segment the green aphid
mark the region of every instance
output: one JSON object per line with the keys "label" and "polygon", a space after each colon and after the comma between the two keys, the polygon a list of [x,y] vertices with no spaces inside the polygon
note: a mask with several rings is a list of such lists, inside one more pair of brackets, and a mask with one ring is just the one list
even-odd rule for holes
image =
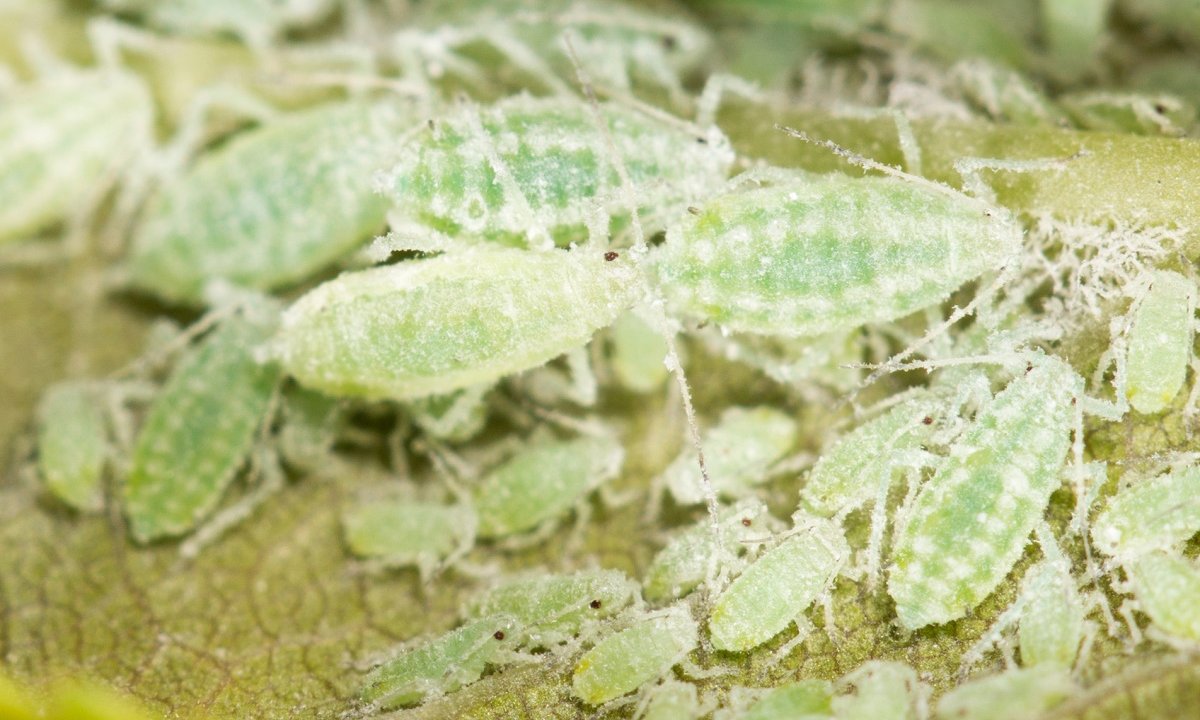
{"label": "green aphid", "polygon": [[277,445],[281,458],[288,464],[298,470],[309,472],[320,472],[323,465],[328,465],[339,434],[346,421],[347,411],[343,401],[304,388],[294,387],[283,396]]}
{"label": "green aphid", "polygon": [[483,248],[345,274],[306,294],[284,313],[281,329],[271,347],[285,370],[303,385],[337,396],[405,400],[446,393],[484,383],[539,366],[557,356],[587,343],[595,330],[608,325],[635,300],[642,286],[635,264],[615,253],[587,250],[542,252]]}
{"label": "green aphid", "polygon": [[555,521],[576,506],[593,491],[619,474],[625,455],[623,447],[614,435],[580,436],[570,440],[545,440],[529,444],[483,478],[474,492],[473,503],[479,518],[478,536],[485,539],[501,538],[531,531]]}
{"label": "green aphid", "polygon": [[1127,561],[1123,565],[1137,601],[1135,606],[1150,618],[1155,629],[1169,637],[1189,643],[1200,642],[1200,606],[1196,601],[1200,596],[1200,570],[1194,560],[1159,550]]}
{"label": "green aphid", "polygon": [[[796,443],[797,424],[790,416],[774,408],[762,406],[750,408],[736,407],[728,408],[721,415],[716,425],[705,432],[701,441],[713,490],[721,497],[740,498],[753,492],[753,488],[770,479],[773,466],[786,457]],[[707,493],[702,480],[694,446],[687,446],[655,482],[667,488],[676,502],[683,505],[697,504],[705,501]]]}
{"label": "green aphid", "polygon": [[372,173],[388,165],[405,133],[416,124],[414,110],[394,101],[352,101],[331,104],[271,120],[234,138],[215,151],[205,154],[180,177],[166,184],[147,204],[134,234],[126,270],[131,285],[175,303],[202,305],[204,288],[215,279],[256,290],[272,290],[304,280],[344,256],[383,229],[388,202],[373,191]]}
{"label": "green aphid", "polygon": [[[188,532],[211,512],[246,459],[264,423],[279,381],[277,366],[258,363],[254,350],[271,336],[276,324],[272,319],[241,313],[230,316],[179,361],[151,407],[137,438],[122,489],[122,502],[134,539],[143,542]],[[263,315],[274,315],[266,308]]]}
{"label": "green aphid", "polygon": [[1017,633],[1022,664],[1027,667],[1039,665],[1053,665],[1069,668],[1073,667],[1087,630],[1085,617],[1087,606],[1080,596],[1066,559],[1061,556],[1049,558],[1031,568],[1023,581],[1019,601],[1021,607]]}
{"label": "green aphid", "polygon": [[376,560],[389,567],[415,566],[423,580],[428,581],[436,571],[451,565],[474,545],[477,522],[474,512],[469,505],[452,505],[400,499],[362,503],[345,511],[342,520],[346,542],[352,553],[360,557]]}
{"label": "green aphid", "polygon": [[608,331],[609,344],[608,365],[619,385],[625,389],[640,394],[650,393],[662,387],[669,374],[665,361],[669,350],[661,334],[634,311],[628,311],[620,316]]}
{"label": "green aphid", "polygon": [[992,120],[1022,125],[1064,125],[1068,123],[1066,115],[1036,86],[1023,73],[977,58],[958,62],[948,72],[954,88],[975,108],[982,111]]}
{"label": "green aphid", "polygon": [[685,596],[712,576],[729,569],[743,553],[756,548],[756,544],[768,538],[778,524],[760,500],[748,498],[718,512],[718,533],[714,535],[712,524],[707,517],[674,536],[654,557],[645,573],[643,588],[646,599],[652,602],[663,602]]}
{"label": "green aphid", "polygon": [[468,601],[463,611],[464,618],[474,618],[502,614],[513,617],[524,629],[522,641],[526,647],[544,648],[568,642],[598,621],[608,618],[640,599],[637,584],[621,572],[610,570],[589,570],[566,575],[533,575],[508,581]]}
{"label": "green aphid", "polygon": [[389,709],[415,704],[450,693],[477,680],[489,665],[504,661],[506,649],[517,646],[521,636],[521,625],[510,616],[496,615],[475,620],[419,646],[404,650],[372,671],[365,680],[360,696],[373,709]]}
{"label": "green aphid", "polygon": [[833,692],[831,683],[823,680],[801,680],[765,690],[754,688],[735,688],[730,702],[733,708],[718,713],[715,717],[719,720],[804,720],[827,720],[832,718],[832,702]]}
{"label": "green aphid", "polygon": [[1057,99],[1077,125],[1084,129],[1111,132],[1178,137],[1188,133],[1196,121],[1196,108],[1176,96],[1165,94],[1148,95],[1120,92],[1102,92],[1090,91],[1061,96]]}
{"label": "green aphid", "polygon": [[1128,348],[1125,365],[1127,398],[1131,406],[1140,413],[1149,414],[1161,412],[1169,406],[1183,386],[1188,365],[1193,359],[1192,351],[1197,291],[1195,281],[1173,271],[1155,271],[1151,277],[1147,289],[1134,304],[1126,340]]}
{"label": "green aphid", "polygon": [[972,680],[946,693],[937,704],[936,719],[941,720],[1009,720],[1013,718],[1035,718],[1073,695],[1076,689],[1066,668],[1039,667],[1028,669],[1011,669],[998,674]]}
{"label": "green aphid", "polygon": [[797,513],[795,526],[784,539],[753,562],[721,593],[714,604],[708,624],[713,646],[721,651],[744,652],[763,644],[794,623],[800,632],[785,648],[802,641],[812,627],[803,614],[813,602],[829,591],[834,580],[849,558],[850,550],[839,524],[825,519],[808,517]]}
{"label": "green aphid", "polygon": [[406,413],[423,433],[438,440],[454,443],[466,442],[477,435],[486,424],[488,407],[486,397],[494,386],[489,382],[444,394],[414,399],[405,403]]}
{"label": "green aphid", "polygon": [[588,705],[597,706],[627,694],[664,675],[698,646],[698,627],[685,606],[677,605],[663,611],[647,616],[624,629],[601,640],[578,660],[573,674],[572,687],[574,696]]}
{"label": "green aphid", "polygon": [[703,716],[705,708],[700,702],[696,687],[690,683],[672,679],[668,679],[648,690],[634,713],[634,720],[692,720]]}
{"label": "green aphid", "polygon": [[336,0],[101,0],[100,5],[109,10],[132,14],[149,27],[173,34],[192,36],[233,35],[252,47],[263,49],[275,42],[288,30],[301,29],[314,25],[330,15],[335,7],[341,3]]}
{"label": "green aphid", "polygon": [[94,209],[115,180],[153,146],[153,104],[147,89],[137,76],[114,68],[82,71],[65,71],[19,88],[5,96],[0,108],[0,197],[5,198],[0,208],[0,244],[34,234],[67,221],[80,221],[79,212]]}
{"label": "green aphid", "polygon": [[[620,228],[628,224],[628,197],[635,198],[645,234],[661,230],[668,218],[689,204],[716,191],[724,183],[734,156],[726,138],[714,129],[702,135],[619,105],[605,104],[600,111],[608,128],[607,138],[587,102],[568,98],[542,99],[519,95],[482,109],[466,104],[456,113],[433,122],[407,145],[397,165],[380,180],[381,191],[395,203],[390,224],[402,233],[412,225],[421,236],[436,231],[455,241],[493,241],[513,245],[566,245],[609,230],[610,219]],[[625,188],[608,142],[610,137],[631,184]]]}
{"label": "green aphid", "polygon": [[1177,549],[1200,529],[1200,467],[1195,465],[1175,469],[1152,478],[1135,480],[1120,491],[1096,517],[1091,527],[1091,537],[1096,548],[1119,561],[1140,556],[1154,551]]}
{"label": "green aphid", "polygon": [[744,187],[712,198],[670,228],[655,260],[658,287],[672,313],[701,322],[711,321],[730,331],[789,336],[808,336],[852,329],[865,323],[892,320],[938,303],[963,284],[1014,259],[1021,249],[1022,227],[1009,212],[931,184],[889,178],[775,173],[772,183]]}
{"label": "green aphid", "polygon": [[1058,488],[1075,421],[1085,402],[1083,381],[1069,365],[1051,356],[1038,355],[1028,362],[1026,369],[977,414],[972,424],[952,446],[949,455],[902,514],[905,519],[895,542],[888,585],[901,625],[910,630],[963,617],[998,586],[1022,554],[1031,532],[1042,518],[1052,492]]}
{"label": "green aphid", "polygon": [[103,404],[103,388],[87,382],[62,382],[49,388],[41,398],[38,408],[38,469],[48,489],[59,499],[76,510],[87,512],[99,511],[103,505],[103,478],[110,459],[111,448],[109,423]]}
{"label": "green aphid", "polygon": [[[833,716],[839,720],[924,720],[927,716],[927,705],[930,688],[919,680],[916,671],[902,662],[890,661],[868,661],[854,671],[840,679],[837,684],[840,694],[832,700]],[[846,692],[852,686],[855,692]]]}

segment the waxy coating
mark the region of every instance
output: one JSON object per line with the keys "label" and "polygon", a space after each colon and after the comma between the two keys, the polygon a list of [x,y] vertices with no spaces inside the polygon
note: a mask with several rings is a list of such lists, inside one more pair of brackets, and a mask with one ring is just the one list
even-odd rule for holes
{"label": "waxy coating", "polygon": [[817,720],[832,717],[832,684],[822,680],[802,680],[770,689],[738,716],[739,720]]}
{"label": "waxy coating", "polygon": [[623,257],[605,260],[605,253],[589,250],[534,252],[509,249],[479,249],[345,274],[312,290],[286,311],[272,350],[286,371],[302,384],[335,395],[379,399],[409,399],[450,392],[539,366],[562,353],[585,344],[596,330],[609,324],[634,301],[641,285],[635,267]]}
{"label": "waxy coating", "polygon": [[415,566],[426,576],[456,551],[474,541],[476,522],[472,508],[464,505],[449,505],[396,499],[366,503],[347,510],[343,516],[343,526],[347,545],[354,554],[362,557],[379,559],[391,566]]}
{"label": "waxy coating", "polygon": [[217,278],[249,289],[270,290],[302,280],[346,254],[384,227],[387,201],[373,192],[371,174],[385,166],[401,135],[415,124],[412,112],[396,102],[349,101],[324,106],[269,121],[262,126],[237,136],[222,147],[201,157],[185,174],[164,186],[148,203],[134,235],[127,271],[131,285],[173,302],[200,305],[206,284]]}
{"label": "waxy coating", "polygon": [[980,411],[933,477],[924,485],[907,512],[909,520],[896,540],[888,585],[901,624],[909,630],[957,619],[979,604],[1002,581],[1023,552],[1031,532],[1042,517],[1052,492],[1058,488],[1076,411],[1071,400],[1083,395],[1083,382],[1068,365],[1055,358],[1042,355]]}
{"label": "waxy coating", "polygon": [[[605,137],[588,105],[576,99],[538,99],[519,95],[486,108],[464,107],[457,113],[435,121],[413,139],[394,168],[380,179],[380,190],[394,201],[399,217],[425,225],[458,239],[490,240],[511,244],[549,239],[560,245],[585,239],[598,211],[627,222],[627,196]],[[718,190],[734,158],[725,138],[715,131],[706,139],[624,107],[607,104],[600,110],[629,178],[645,232],[660,230],[667,217],[692,201]]]}
{"label": "waxy coating", "polygon": [[624,450],[615,436],[602,435],[593,437],[581,437],[565,441],[552,441],[533,444],[525,448],[487,475],[480,483],[474,495],[474,505],[479,517],[479,535],[483,538],[497,538],[531,530],[566,513],[592,490],[618,474],[624,459]]}
{"label": "waxy coating", "polygon": [[672,312],[698,321],[712,321],[731,331],[773,335],[806,336],[851,329],[864,323],[892,320],[941,301],[964,283],[1005,264],[1020,251],[1021,227],[1009,213],[963,196],[947,195],[917,184],[896,179],[831,175],[802,175],[763,186],[737,190],[707,200],[696,215],[689,215],[670,228],[655,263],[659,286]]}
{"label": "waxy coating", "polygon": [[1020,600],[1023,604],[1018,625],[1018,637],[1022,665],[1029,667],[1048,664],[1069,668],[1073,666],[1085,633],[1086,606],[1077,589],[1066,559],[1059,557],[1045,560],[1031,568],[1023,582]]}
{"label": "waxy coating", "polygon": [[1097,549],[1118,559],[1135,557],[1157,550],[1173,549],[1186,541],[1200,529],[1200,466],[1189,466],[1176,469],[1153,478],[1136,480],[1117,494],[1096,518],[1092,526],[1091,535]]}
{"label": "waxy coating", "polygon": [[1125,563],[1125,568],[1138,601],[1138,606],[1151,620],[1156,628],[1173,637],[1193,642],[1200,642],[1200,606],[1196,601],[1200,596],[1200,571],[1193,560],[1161,552],[1153,552]]}
{"label": "waxy coating", "polygon": [[588,705],[596,706],[631,692],[665,673],[698,646],[698,627],[685,607],[676,606],[671,609],[639,621],[619,632],[605,638],[580,658],[575,668],[572,680],[573,695]]}
{"label": "waxy coating", "polygon": [[38,405],[38,468],[47,488],[60,500],[79,511],[98,511],[103,505],[103,474],[109,458],[109,426],[101,403],[100,388],[84,382],[64,382],[53,386],[45,392]]}
{"label": "waxy coating", "polygon": [[708,623],[713,645],[718,650],[741,652],[755,648],[779,634],[827,590],[849,557],[850,551],[839,524],[824,519],[804,518],[794,528],[791,535],[750,564],[716,600]]}
{"label": "waxy coating", "polygon": [[1197,292],[1195,282],[1175,272],[1158,270],[1153,276],[1150,287],[1136,304],[1128,336],[1128,351],[1126,363],[1126,391],[1130,405],[1140,413],[1156,413],[1165,410],[1183,386],[1188,364],[1192,357],[1192,343]]}
{"label": "waxy coating", "polygon": [[1071,696],[1076,689],[1066,668],[1042,668],[1012,669],[998,674],[972,680],[943,695],[937,706],[936,718],[940,720],[1008,720],[1012,718],[1034,718]]}
{"label": "waxy coating", "polygon": [[133,537],[142,542],[189,531],[213,509],[251,450],[257,432],[261,429],[279,380],[278,367],[257,363],[253,350],[269,337],[275,323],[237,314],[225,320],[179,362],[150,409],[134,447],[130,470],[122,486],[122,501]]}
{"label": "waxy coating", "polygon": [[97,193],[133,160],[137,152],[149,152],[152,142],[153,104],[147,91],[137,76],[113,69],[67,72],[24,87],[4,98],[0,113],[0,243],[33,234],[64,221],[85,202],[98,200]]}
{"label": "waxy coating", "polygon": [[360,697],[378,709],[389,709],[413,704],[454,691],[478,679],[488,663],[494,662],[505,647],[513,645],[519,637],[520,625],[510,617],[499,615],[474,620],[423,645],[407,650],[376,668],[366,679]]}

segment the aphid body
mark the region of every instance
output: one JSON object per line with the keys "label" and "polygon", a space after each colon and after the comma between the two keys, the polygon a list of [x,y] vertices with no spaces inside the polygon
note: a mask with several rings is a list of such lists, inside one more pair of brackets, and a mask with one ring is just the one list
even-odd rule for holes
{"label": "aphid body", "polygon": [[634,720],[692,720],[703,715],[703,708],[699,700],[696,687],[690,683],[668,679],[648,691],[639,708],[634,715]]}
{"label": "aphid body", "polygon": [[940,720],[1005,720],[1018,717],[1036,717],[1071,696],[1076,691],[1067,669],[1038,667],[1030,669],[1011,669],[998,674],[972,680],[946,693],[938,703],[936,717]]}
{"label": "aphid body", "polygon": [[569,575],[533,575],[506,582],[467,602],[463,614],[467,619],[502,614],[513,617],[524,629],[522,640],[530,647],[547,647],[566,642],[579,635],[584,626],[612,616],[638,599],[638,585],[621,572],[609,570],[579,571]]}
{"label": "aphid body", "polygon": [[577,661],[572,678],[573,695],[589,705],[596,706],[634,691],[643,685],[661,676],[698,646],[698,627],[685,606],[677,605],[637,621],[628,627],[601,640]]}
{"label": "aphid body", "polygon": [[77,510],[89,512],[100,510],[103,504],[103,477],[110,453],[109,428],[98,387],[80,382],[63,382],[50,387],[41,398],[38,409],[38,469],[47,487],[56,497]]}
{"label": "aphid body", "polygon": [[978,413],[934,474],[904,511],[907,519],[895,542],[888,585],[901,624],[909,630],[957,619],[980,603],[1002,580],[1022,554],[1029,535],[1043,515],[1050,496],[1059,485],[1076,412],[1072,402],[1083,398],[1083,381],[1067,364],[1050,356],[1040,356]]}
{"label": "aphid body", "polygon": [[1163,551],[1155,551],[1125,562],[1124,566],[1132,588],[1137,598],[1137,606],[1151,619],[1155,628],[1169,636],[1193,643],[1200,642],[1200,606],[1195,602],[1200,595],[1200,569],[1193,560]]}
{"label": "aphid body", "polygon": [[352,101],[326,105],[269,121],[203,156],[178,179],[166,184],[147,204],[134,234],[127,270],[131,285],[176,303],[201,304],[206,285],[217,278],[250,289],[271,290],[303,280],[357,247],[384,227],[387,201],[374,193],[370,176],[385,165],[403,133],[415,125],[413,111],[394,101]]}
{"label": "aphid body", "polygon": [[1158,550],[1170,550],[1179,547],[1200,529],[1200,466],[1193,465],[1173,470],[1150,479],[1139,480],[1122,489],[1096,517],[1092,526],[1091,534],[1095,547],[1104,553],[1118,559],[1137,557]]}
{"label": "aphid body", "polygon": [[1086,632],[1086,604],[1080,596],[1065,558],[1059,556],[1045,560],[1031,568],[1022,584],[1021,597],[1022,608],[1018,626],[1018,637],[1022,664],[1027,667],[1049,664],[1072,668]]}
{"label": "aphid body", "polygon": [[360,697],[374,708],[387,709],[416,704],[424,700],[452,692],[479,679],[488,664],[502,660],[505,648],[512,646],[520,637],[520,626],[513,618],[502,615],[477,619],[424,644],[404,651],[379,666],[366,678]]}
{"label": "aphid body", "polygon": [[259,313],[241,313],[230,316],[179,361],[151,407],[139,432],[122,489],[122,503],[134,538],[143,542],[189,531],[213,509],[247,457],[269,409],[279,380],[278,366],[260,363],[254,358],[254,348],[268,339],[275,326],[273,305]]}
{"label": "aphid body", "polygon": [[[713,488],[719,495],[736,498],[746,496],[753,487],[769,479],[771,466],[783,459],[796,443],[797,423],[783,412],[766,406],[749,408],[737,407],[725,409],[716,425],[705,433],[702,442]],[[657,482],[664,483],[677,503],[686,505],[704,502],[706,493],[698,467],[695,447],[686,447],[664,472]]]}
{"label": "aphid body", "polygon": [[483,478],[475,491],[473,503],[479,518],[479,535],[483,538],[498,538],[531,530],[564,514],[595,489],[618,474],[624,459],[624,450],[615,436],[614,435],[583,436],[570,440],[540,442],[521,449],[518,453]]}
{"label": "aphid body", "polygon": [[787,174],[764,185],[739,189],[711,198],[668,230],[667,241],[655,255],[656,283],[673,313],[701,322],[714,321],[729,331],[788,336],[807,336],[851,329],[865,323],[892,320],[941,301],[962,284],[1005,264],[1020,251],[1022,230],[1011,214],[965,196],[891,178]]}
{"label": "aphid body", "polygon": [[1188,133],[1196,119],[1196,109],[1186,102],[1174,96],[1165,94],[1147,95],[1128,93],[1096,92],[1084,92],[1065,95],[1058,99],[1079,126],[1091,130],[1149,135],[1182,136]]}
{"label": "aphid body", "polygon": [[347,545],[356,556],[378,560],[391,567],[415,566],[424,580],[430,578],[433,573],[470,549],[475,541],[477,521],[473,508],[465,504],[451,505],[429,502],[396,499],[361,504],[346,511],[342,520]]}
{"label": "aphid body", "polygon": [[1156,271],[1152,276],[1149,288],[1135,304],[1127,337],[1126,392],[1130,405],[1139,412],[1148,414],[1160,412],[1167,408],[1184,383],[1187,367],[1192,358],[1192,344],[1197,294],[1195,282],[1173,271]]}
{"label": "aphid body", "polygon": [[839,525],[826,519],[807,517],[798,512],[795,526],[788,536],[749,565],[717,598],[708,622],[713,645],[718,650],[740,652],[752,649],[768,641],[794,622],[801,631],[799,637],[805,636],[810,625],[801,614],[828,589],[849,557],[849,548]]}
{"label": "aphid body", "polygon": [[312,25],[330,14],[338,1],[330,0],[102,0],[101,4],[109,9],[137,14],[147,25],[159,30],[191,36],[233,34],[252,47],[265,48],[288,29]]}
{"label": "aphid body", "polygon": [[666,380],[669,372],[664,362],[667,355],[667,347],[661,335],[635,312],[630,311],[621,315],[609,330],[610,349],[608,364],[614,376],[622,387],[633,392],[643,394],[652,392],[662,386]]}
{"label": "aphid body", "polygon": [[821,680],[801,680],[765,690],[754,688],[734,688],[731,694],[730,708],[718,713],[714,717],[718,720],[780,720],[824,720],[832,717],[832,699],[833,691],[831,683]]}
{"label": "aphid body", "polygon": [[381,399],[410,399],[452,391],[534,368],[571,349],[584,345],[596,330],[609,324],[633,302],[639,285],[635,267],[620,257],[607,262],[601,252],[533,252],[483,248],[344,274],[306,294],[285,312],[272,351],[286,371],[302,384],[334,395]]}
{"label": "aphid body", "polygon": [[102,193],[138,152],[152,148],[153,103],[145,87],[135,75],[114,69],[63,72],[23,87],[6,97],[0,112],[0,191],[5,199],[0,211],[0,243],[34,234],[66,220],[83,205],[96,206]]}
{"label": "aphid body", "polygon": [[840,720],[922,720],[928,716],[926,705],[930,688],[919,680],[916,672],[905,663],[892,661],[869,661],[839,680],[837,684],[839,691],[853,686],[854,692],[843,692],[832,699],[833,716]]}
{"label": "aphid body", "polygon": [[619,105],[603,104],[600,111],[609,133],[600,133],[592,108],[577,99],[540,99],[519,95],[481,109],[465,104],[455,113],[431,123],[407,144],[394,168],[380,177],[380,190],[394,202],[393,227],[416,223],[456,239],[545,246],[552,242],[562,245],[588,238],[599,219],[605,232],[611,217],[622,227],[628,222],[628,200],[609,137],[629,179],[645,232],[660,230],[670,214],[717,189],[724,183],[734,156],[726,138],[714,129],[704,137]]}

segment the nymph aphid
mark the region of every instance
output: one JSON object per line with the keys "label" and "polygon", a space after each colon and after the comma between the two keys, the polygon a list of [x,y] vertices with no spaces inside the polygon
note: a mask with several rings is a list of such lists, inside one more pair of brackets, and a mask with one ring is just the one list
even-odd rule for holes
{"label": "nymph aphid", "polygon": [[714,720],[777,720],[784,718],[807,720],[832,716],[832,701],[833,690],[830,682],[822,680],[801,680],[770,688],[757,688],[735,687],[730,694],[729,706],[714,714]]}
{"label": "nymph aphid", "polygon": [[468,504],[449,504],[405,498],[360,503],[344,512],[342,520],[346,543],[353,554],[387,567],[415,567],[423,582],[427,582],[438,572],[457,563],[474,545],[478,522],[473,508]]}
{"label": "nymph aphid", "polygon": [[[1145,286],[1133,303],[1124,340],[1127,350],[1124,371],[1126,391],[1130,405],[1140,413],[1158,413],[1167,408],[1182,388],[1188,366],[1196,364],[1192,349],[1196,320],[1197,287],[1194,280],[1172,271],[1155,271],[1145,278]],[[1187,411],[1191,412],[1195,409],[1189,404]]]}
{"label": "nymph aphid", "polygon": [[38,405],[38,471],[44,483],[53,495],[76,510],[87,512],[99,511],[103,505],[103,480],[111,462],[113,450],[109,425],[109,412],[105,402],[107,393],[100,384],[77,381],[58,383],[45,391]]}
{"label": "nymph aphid", "polygon": [[698,627],[685,605],[675,605],[662,611],[651,614],[620,631],[604,638],[580,658],[575,667],[572,679],[572,689],[575,697],[590,706],[598,706],[632,692],[667,673],[671,668],[685,659],[698,645]]}

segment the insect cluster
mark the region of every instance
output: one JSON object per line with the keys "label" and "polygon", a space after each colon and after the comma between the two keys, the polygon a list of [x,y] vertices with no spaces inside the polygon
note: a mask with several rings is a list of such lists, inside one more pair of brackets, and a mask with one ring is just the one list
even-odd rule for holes
{"label": "insect cluster", "polygon": [[[434,701],[522,663],[558,668],[574,712],[665,718],[1031,717],[1081,692],[1096,635],[1188,648],[1200,641],[1200,570],[1185,550],[1200,527],[1200,463],[1187,451],[1150,459],[1150,470],[1112,467],[1088,441],[1093,429],[1158,416],[1194,419],[1196,276],[1174,228],[1130,258],[1095,260],[1117,228],[1095,225],[1082,245],[1002,204],[985,172],[1051,177],[1070,171],[1073,157],[957,159],[962,190],[925,176],[909,117],[960,112],[1001,122],[1179,136],[1191,125],[1185,100],[1096,93],[1049,99],[1020,72],[977,59],[940,74],[894,49],[891,106],[857,111],[893,127],[906,169],[883,164],[789,127],[775,131],[789,143],[850,162],[850,172],[818,173],[737,153],[719,109],[721,89],[754,95],[748,82],[715,71],[713,31],[691,16],[598,0],[543,3],[196,2],[107,0],[88,26],[98,60],[87,68],[58,64],[18,86],[0,107],[0,239],[16,263],[37,255],[103,258],[106,283],[193,322],[161,325],[142,355],[113,376],[65,381],[46,390],[37,413],[36,472],[50,497],[82,514],[111,510],[136,545],[171,543],[193,558],[293,483],[377,474],[340,513],[346,562],[374,576],[414,572],[425,594],[456,582],[472,589],[454,628],[406,642],[357,679],[351,713],[363,716]],[[817,635],[838,644],[839,592],[882,598],[897,632],[913,637],[959,621],[984,620],[955,677],[934,677],[890,656],[814,678],[784,674]],[[211,41],[231,34],[290,97],[319,90],[324,100],[294,108],[225,84],[201,92],[165,136],[156,94],[126,56],[165,52],[168,43]],[[1086,74],[1104,29],[1044,0],[1045,41],[1065,74]],[[599,568],[586,539],[633,506],[644,530],[639,567]],[[931,9],[914,2],[910,14],[843,16],[847,38],[876,22],[918,46],[938,41],[908,21]],[[561,545],[560,568],[514,570],[523,550]],[[341,46],[288,39],[336,26],[357,47],[345,71]],[[65,243],[22,239],[62,227]]]}

